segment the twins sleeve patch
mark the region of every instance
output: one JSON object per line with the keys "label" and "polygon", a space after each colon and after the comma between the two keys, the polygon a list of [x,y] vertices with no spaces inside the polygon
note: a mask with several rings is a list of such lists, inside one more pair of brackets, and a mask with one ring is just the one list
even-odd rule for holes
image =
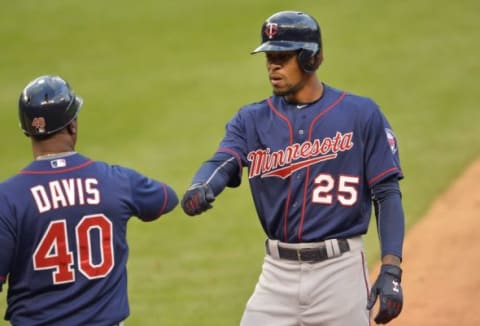
{"label": "twins sleeve patch", "polygon": [[394,133],[391,129],[387,128],[385,128],[386,135],[388,143],[393,154],[395,154],[397,151],[398,150],[397,145],[397,141],[396,137]]}

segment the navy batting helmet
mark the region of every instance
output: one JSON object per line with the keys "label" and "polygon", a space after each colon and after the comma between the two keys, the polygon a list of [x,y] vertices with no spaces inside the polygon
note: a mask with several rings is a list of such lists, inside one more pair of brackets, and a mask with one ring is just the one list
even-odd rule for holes
{"label": "navy batting helmet", "polygon": [[281,11],[269,17],[262,25],[261,32],[262,43],[252,53],[276,51],[293,51],[300,50],[298,57],[298,61],[300,65],[305,71],[310,72],[314,71],[317,66],[314,59],[322,47],[321,40],[321,32],[318,22],[312,17],[306,13],[295,11]]}
{"label": "navy batting helmet", "polygon": [[81,98],[75,95],[69,84],[59,76],[45,75],[37,78],[30,82],[23,90],[20,95],[18,104],[20,125],[25,134],[31,136],[42,136],[52,134],[62,129],[75,119],[83,102]]}

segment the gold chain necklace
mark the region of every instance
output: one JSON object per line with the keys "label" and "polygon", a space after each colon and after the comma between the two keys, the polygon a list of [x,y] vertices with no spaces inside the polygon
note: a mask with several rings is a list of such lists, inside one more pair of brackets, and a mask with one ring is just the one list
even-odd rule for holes
{"label": "gold chain necklace", "polygon": [[36,159],[36,160],[49,159],[54,157],[58,157],[68,155],[73,154],[76,152],[74,151],[66,151],[68,152],[51,153],[37,156]]}

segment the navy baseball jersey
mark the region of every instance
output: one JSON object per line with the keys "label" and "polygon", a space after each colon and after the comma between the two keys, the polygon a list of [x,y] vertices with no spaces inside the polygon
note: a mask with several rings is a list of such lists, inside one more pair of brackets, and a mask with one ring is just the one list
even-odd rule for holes
{"label": "navy baseball jersey", "polygon": [[0,184],[0,284],[8,280],[8,306],[5,318],[15,325],[111,325],[125,319],[129,314],[126,267],[129,246],[126,241],[126,227],[130,217],[136,216],[145,221],[152,220],[172,210],[178,202],[175,192],[165,184],[151,179],[129,168],[93,161],[77,153],[72,153],[64,156],[35,160],[17,175]]}
{"label": "navy baseball jersey", "polygon": [[352,94],[324,85],[324,94],[318,101],[305,105],[292,104],[285,101],[284,97],[275,95],[261,102],[245,106],[227,123],[226,132],[217,152],[226,152],[236,157],[239,166],[248,166],[248,176],[255,206],[263,228],[269,238],[291,243],[310,242],[333,238],[346,238],[367,233],[371,213],[372,199],[371,187],[389,177],[402,178],[396,138],[388,122],[375,102],[368,98]]}

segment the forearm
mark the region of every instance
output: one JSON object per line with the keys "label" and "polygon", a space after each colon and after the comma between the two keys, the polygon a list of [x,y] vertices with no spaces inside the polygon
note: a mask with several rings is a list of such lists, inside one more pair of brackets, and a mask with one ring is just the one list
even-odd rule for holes
{"label": "forearm", "polygon": [[386,255],[382,257],[382,264],[385,264],[399,266],[401,265],[401,259],[398,257],[394,255],[390,254],[386,254]]}
{"label": "forearm", "polygon": [[388,180],[376,186],[373,188],[375,207],[375,211],[377,222],[377,226],[381,247],[382,262],[396,265],[400,264],[402,257],[402,251],[405,225],[404,220],[404,214],[401,199],[401,194],[397,180]]}
{"label": "forearm", "polygon": [[199,169],[193,178],[192,184],[201,183],[207,183],[217,197],[227,186],[232,187],[237,187],[240,183],[241,167],[238,166],[238,163],[235,157],[227,153],[221,152],[217,152],[212,158],[204,163]]}

